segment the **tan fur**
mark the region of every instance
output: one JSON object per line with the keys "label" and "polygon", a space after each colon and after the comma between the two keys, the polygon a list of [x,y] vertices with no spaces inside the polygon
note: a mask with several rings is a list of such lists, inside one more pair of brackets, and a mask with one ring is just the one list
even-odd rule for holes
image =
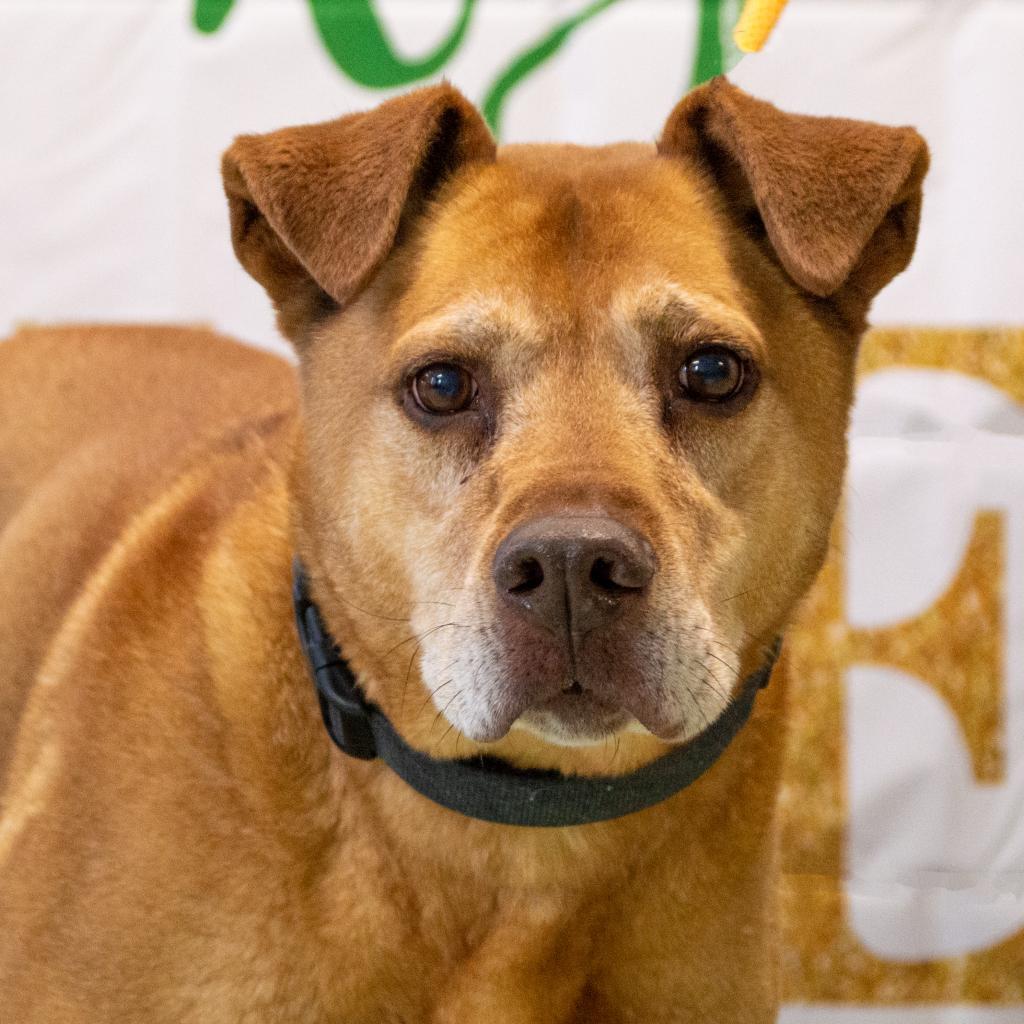
{"label": "tan fur", "polygon": [[[476,112],[448,86],[418,91],[364,115],[235,143],[224,164],[238,257],[266,287],[300,353],[300,370],[197,329],[27,329],[0,348],[0,755],[6,776],[0,846],[0,1004],[17,1022],[284,1021],[359,1024],[610,1024],[706,1021],[764,1024],[776,1018],[775,803],[784,733],[784,672],[759,699],[754,719],[708,776],[663,805],[612,822],[549,831],[500,827],[461,818],[422,799],[382,765],[345,759],[325,735],[291,621],[289,567],[296,550],[309,567],[315,596],[365,688],[412,743],[442,758],[486,750],[520,763],[583,773],[628,771],[702,728],[784,624],[820,565],[841,482],[854,353],[868,295],[909,260],[917,214],[888,229],[888,207],[918,202],[924,145],[888,175],[850,172],[828,183],[832,122],[790,118],[721,83],[693,93],[671,117],[660,147],[509,146],[496,155]],[[608,510],[649,537],[659,559],[657,582],[640,612],[588,649],[586,671],[607,686],[633,686],[675,733],[659,738],[633,724],[603,742],[566,746],[541,721],[486,742],[503,688],[523,679],[547,686],[562,653],[534,642],[496,603],[488,565],[502,536],[532,515],[565,509]],[[678,345],[729,338],[759,363],[760,387],[730,415],[668,401]],[[401,406],[407,368],[436,354],[477,366],[491,403],[488,423],[425,427]],[[906,131],[844,121],[840,135],[864,151],[911,146]],[[747,231],[751,200],[768,226],[768,242]],[[802,170],[764,171],[779,151]]]}

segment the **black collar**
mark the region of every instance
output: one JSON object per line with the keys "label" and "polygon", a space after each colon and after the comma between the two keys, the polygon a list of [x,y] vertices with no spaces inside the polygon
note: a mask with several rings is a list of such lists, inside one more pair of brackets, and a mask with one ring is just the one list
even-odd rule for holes
{"label": "black collar", "polygon": [[739,693],[718,719],[693,739],[629,774],[618,776],[566,776],[556,771],[523,770],[495,757],[475,757],[465,760],[437,760],[406,744],[379,707],[366,699],[310,596],[301,563],[295,559],[293,597],[300,641],[311,668],[325,726],[336,746],[352,757],[370,760],[379,757],[410,786],[436,803],[470,817],[496,823],[526,826],[570,826],[612,819],[653,806],[692,784],[714,764],[749,719],[758,690],[767,686],[782,640],[776,642],[765,663],[742,683]]}

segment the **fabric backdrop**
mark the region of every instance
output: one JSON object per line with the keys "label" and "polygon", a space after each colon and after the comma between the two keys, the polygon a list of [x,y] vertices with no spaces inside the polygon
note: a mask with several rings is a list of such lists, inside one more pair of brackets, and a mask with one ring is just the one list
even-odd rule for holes
{"label": "fabric backdrop", "polygon": [[[853,425],[850,482],[830,561],[789,642],[796,679],[795,724],[785,800],[785,981],[788,1024],[1024,1024],[1024,270],[1023,2],[1016,0],[792,0],[764,54],[747,57],[731,72],[735,82],[789,109],[914,124],[930,139],[934,157],[916,262],[880,297],[861,361],[862,385]],[[238,267],[231,252],[217,159],[234,134],[331,117],[444,75],[481,104],[501,140],[558,139],[589,143],[656,136],[667,112],[690,84],[733,64],[728,38],[736,0],[5,0],[0,0],[0,284],[0,330],[20,322],[88,319],[200,321],[282,352],[263,293]]]}

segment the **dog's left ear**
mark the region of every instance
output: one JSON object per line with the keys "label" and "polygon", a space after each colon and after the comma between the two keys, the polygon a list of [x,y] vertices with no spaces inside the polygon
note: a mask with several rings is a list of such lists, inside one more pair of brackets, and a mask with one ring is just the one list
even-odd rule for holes
{"label": "dog's left ear", "polygon": [[908,265],[915,245],[922,201],[922,183],[929,161],[927,146],[915,129],[890,127],[863,121],[789,114],[750,96],[720,77],[690,92],[669,116],[657,149],[664,155],[694,158],[711,173],[741,224],[760,219],[776,256],[792,280],[815,296],[848,299],[864,313],[873,295]]}
{"label": "dog's left ear", "polygon": [[223,156],[222,173],[229,206],[233,247],[241,264],[266,289],[277,311],[279,325],[286,336],[301,344],[311,324],[325,313],[349,302],[375,274],[394,246],[402,222],[414,216],[463,163],[494,160],[495,143],[478,111],[452,86],[440,83],[390,100],[373,109],[324,123],[287,128],[269,134],[240,136]]}

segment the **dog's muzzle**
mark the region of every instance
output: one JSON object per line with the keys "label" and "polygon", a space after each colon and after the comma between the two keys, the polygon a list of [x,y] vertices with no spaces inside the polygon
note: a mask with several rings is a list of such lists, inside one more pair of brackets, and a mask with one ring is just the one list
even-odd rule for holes
{"label": "dog's muzzle", "polygon": [[293,599],[300,642],[310,666],[325,726],[333,742],[347,755],[364,760],[380,759],[417,792],[443,807],[469,817],[500,824],[540,827],[564,827],[610,820],[654,806],[696,782],[718,760],[749,719],[759,690],[767,686],[781,647],[781,637],[775,641],[764,663],[744,680],[737,694],[721,715],[693,739],[628,774],[615,776],[565,776],[558,772],[520,769],[496,757],[478,756],[463,760],[435,759],[406,744],[380,708],[365,698],[335,639],[330,635],[310,594],[301,562],[294,560]]}

